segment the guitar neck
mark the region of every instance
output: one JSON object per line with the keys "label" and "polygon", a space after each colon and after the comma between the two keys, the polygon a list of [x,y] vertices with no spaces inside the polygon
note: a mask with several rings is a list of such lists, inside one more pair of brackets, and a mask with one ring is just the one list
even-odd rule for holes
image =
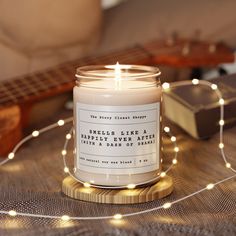
{"label": "guitar neck", "polygon": [[63,64],[54,68],[50,69],[40,72],[33,73],[33,74],[17,78],[7,81],[0,82],[0,107],[5,106],[16,104],[20,104],[28,102],[34,102],[44,98],[59,94],[65,92],[69,91],[73,88],[74,84],[75,76],[75,72],[77,67],[91,64],[114,64],[118,61],[123,64],[145,64],[149,63],[150,59],[149,53],[144,50],[140,45],[135,47],[101,56],[93,57],[88,57],[84,58],[74,61]]}
{"label": "guitar neck", "polygon": [[76,67],[93,64],[114,64],[118,62],[122,64],[156,64],[161,65],[197,67],[202,66],[213,66],[221,63],[232,62],[234,61],[234,55],[231,49],[222,44],[213,44],[205,42],[182,40],[169,41],[167,40],[158,40],[142,45],[138,45],[134,47],[100,56],[88,57],[66,63],[50,69],[41,72],[37,72],[30,75],[24,76],[7,81],[0,82],[0,107],[7,106],[14,104],[22,104],[28,102],[34,102],[44,98],[62,93],[71,90],[74,85]]}

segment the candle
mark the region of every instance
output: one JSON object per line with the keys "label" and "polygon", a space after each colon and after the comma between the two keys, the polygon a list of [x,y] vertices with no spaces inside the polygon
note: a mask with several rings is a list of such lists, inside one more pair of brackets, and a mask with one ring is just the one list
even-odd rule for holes
{"label": "candle", "polygon": [[148,181],[157,176],[160,172],[160,144],[161,140],[160,135],[161,88],[159,78],[160,72],[156,67],[121,65],[120,64],[107,66],[87,66],[79,68],[76,75],[77,79],[77,84],[74,88],[73,94],[74,98],[75,147],[75,174],[81,181],[107,186],[118,186],[132,184],[137,184],[141,182]]}

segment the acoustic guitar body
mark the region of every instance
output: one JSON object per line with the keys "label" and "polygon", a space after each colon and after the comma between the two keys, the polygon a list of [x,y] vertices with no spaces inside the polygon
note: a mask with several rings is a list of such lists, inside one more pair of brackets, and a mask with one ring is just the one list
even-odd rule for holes
{"label": "acoustic guitar body", "polygon": [[14,106],[6,107],[0,109],[0,155],[3,156],[8,154],[10,150],[12,150],[17,142],[22,138],[21,116],[21,111],[19,106],[15,105]]}

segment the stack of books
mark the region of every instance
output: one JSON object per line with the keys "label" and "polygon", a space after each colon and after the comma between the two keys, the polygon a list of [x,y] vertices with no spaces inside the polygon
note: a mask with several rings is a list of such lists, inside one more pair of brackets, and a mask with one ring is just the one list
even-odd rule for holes
{"label": "stack of books", "polygon": [[[214,90],[210,87],[203,85],[200,84],[196,85],[179,86],[168,91],[164,93],[164,105],[165,115],[168,119],[172,121],[178,125],[188,133],[195,138],[200,139],[208,138],[214,134],[219,131],[220,109],[219,99]],[[236,124],[236,74],[223,76],[215,79],[210,80],[210,82],[216,84],[221,92],[223,98],[225,102],[224,111],[224,118],[225,124],[224,128],[231,127]]]}

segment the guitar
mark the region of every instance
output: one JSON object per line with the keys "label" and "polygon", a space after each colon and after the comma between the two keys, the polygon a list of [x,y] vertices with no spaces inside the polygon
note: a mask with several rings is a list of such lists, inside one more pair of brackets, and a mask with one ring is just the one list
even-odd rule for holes
{"label": "guitar", "polygon": [[93,64],[115,64],[117,61],[122,64],[128,64],[167,65],[177,67],[192,67],[215,66],[221,63],[234,62],[234,55],[231,49],[221,43],[211,43],[199,41],[192,41],[184,39],[177,39],[175,40],[158,40],[142,45],[138,45],[124,50],[113,52],[107,55],[88,57],[82,58],[77,60],[62,64],[53,68],[9,80],[0,82],[0,155],[6,155],[22,137],[22,130],[28,123],[30,111],[33,104],[43,99],[63,93],[71,91],[74,85],[74,76],[76,67]]}

